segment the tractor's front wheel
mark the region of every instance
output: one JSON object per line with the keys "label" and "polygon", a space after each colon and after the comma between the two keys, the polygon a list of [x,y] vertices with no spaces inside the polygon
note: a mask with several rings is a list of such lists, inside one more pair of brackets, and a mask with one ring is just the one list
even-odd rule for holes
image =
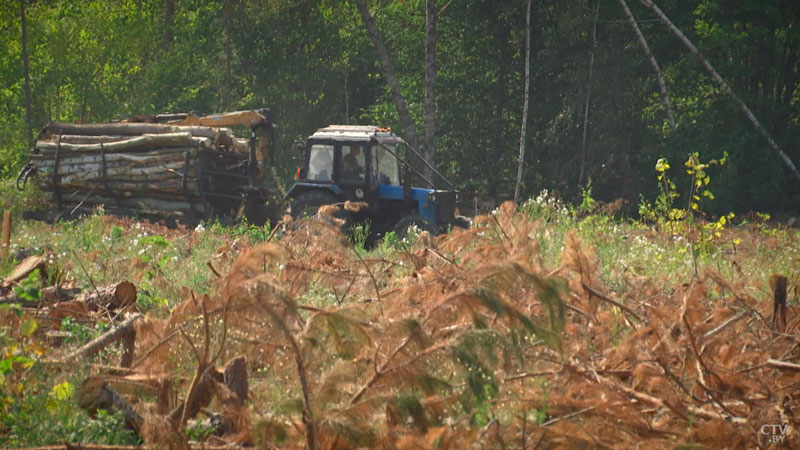
{"label": "tractor's front wheel", "polygon": [[330,210],[327,209],[320,214],[320,209],[327,205],[333,205],[343,203],[340,199],[331,193],[324,191],[307,191],[297,196],[291,203],[291,215],[296,219],[309,219],[314,218],[326,222],[339,228],[343,234],[347,235],[350,231],[353,221],[352,216],[349,211],[345,210],[343,205],[331,206]]}
{"label": "tractor's front wheel", "polygon": [[331,193],[324,191],[308,191],[299,195],[291,201],[291,214],[294,219],[303,219],[310,218],[316,215],[320,207],[325,205],[334,204],[340,201],[336,196]]}

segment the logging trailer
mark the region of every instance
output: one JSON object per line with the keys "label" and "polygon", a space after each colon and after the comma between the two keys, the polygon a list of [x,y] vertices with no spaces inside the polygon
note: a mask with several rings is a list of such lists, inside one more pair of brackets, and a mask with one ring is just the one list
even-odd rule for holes
{"label": "logging trailer", "polygon": [[[33,174],[40,189],[53,195],[51,210],[26,212],[24,217],[51,221],[85,214],[98,205],[103,205],[108,214],[141,217],[174,225],[178,222],[189,225],[215,218],[227,224],[242,215],[252,223],[258,224],[277,219],[283,213],[280,184],[271,165],[273,124],[268,109],[262,109],[199,117],[189,114],[139,115],[122,122],[95,124],[48,123],[40,132],[27,164],[17,177],[17,187],[22,189]],[[231,126],[245,126],[250,128],[250,139],[239,139],[232,133]],[[277,189],[266,188],[266,176],[271,177]]]}

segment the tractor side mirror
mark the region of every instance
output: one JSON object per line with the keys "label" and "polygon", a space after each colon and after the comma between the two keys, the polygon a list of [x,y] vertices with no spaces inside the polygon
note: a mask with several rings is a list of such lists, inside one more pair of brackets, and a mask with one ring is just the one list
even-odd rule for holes
{"label": "tractor side mirror", "polygon": [[301,154],[305,152],[305,141],[301,141],[297,140],[299,141],[294,141],[293,146],[295,153],[301,153]]}

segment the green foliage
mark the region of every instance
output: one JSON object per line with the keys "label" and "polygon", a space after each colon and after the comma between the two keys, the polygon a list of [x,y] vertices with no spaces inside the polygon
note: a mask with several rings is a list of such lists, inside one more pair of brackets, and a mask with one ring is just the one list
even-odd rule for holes
{"label": "green foliage", "polygon": [[60,330],[70,334],[65,338],[65,342],[81,345],[101,335],[109,329],[109,325],[104,322],[98,322],[92,326],[88,326],[80,321],[70,316],[63,319],[61,322]]}
{"label": "green foliage", "polygon": [[728,153],[724,151],[724,155],[720,160],[713,159],[706,163],[700,162],[699,152],[694,152],[685,163],[687,174],[691,175],[692,179],[690,185],[689,212],[697,212],[702,214],[702,204],[704,197],[712,201],[715,197],[708,187],[710,181],[710,177],[705,170],[713,166],[722,166],[726,164],[728,157]]}
{"label": "green foliage", "polygon": [[581,202],[578,207],[578,211],[584,214],[588,214],[593,212],[595,208],[597,203],[592,194],[592,182],[591,178],[589,178],[586,185],[581,188]]}
{"label": "green foliage", "polygon": [[381,253],[385,253],[393,249],[398,249],[402,245],[402,241],[394,231],[389,231],[385,233],[379,245],[379,249]]}
{"label": "green foliage", "polygon": [[682,234],[688,238],[693,245],[693,253],[696,247],[703,253],[711,253],[715,248],[714,241],[721,238],[724,227],[736,215],[732,212],[719,216],[717,220],[706,221],[704,209],[704,199],[714,200],[715,196],[709,189],[711,178],[707,170],[714,166],[724,166],[728,158],[727,152],[723,152],[723,157],[718,160],[712,159],[705,163],[701,161],[699,153],[695,152],[685,161],[686,173],[691,177],[689,185],[688,204],[686,209],[679,209],[674,207],[674,202],[680,197],[675,184],[668,176],[669,165],[665,158],[659,159],[656,165],[660,192],[654,206],[642,198],[639,208],[641,218],[646,221],[653,222],[663,229],[672,233]]}
{"label": "green foliage", "polygon": [[[0,209],[12,211],[15,217],[19,217],[22,211],[41,209],[46,200],[45,196],[37,186],[32,181],[27,184],[24,191],[18,190],[15,185],[15,181],[17,164],[14,162],[9,162],[9,158],[0,159],[0,161],[7,164],[8,173],[0,173],[0,205]],[[4,158],[1,153],[0,158]]]}
{"label": "green foliage", "polygon": [[125,426],[124,419],[120,413],[112,414],[104,410],[99,410],[95,418],[90,418],[85,411],[79,408],[74,397],[75,388],[73,382],[65,381],[49,386],[39,368],[34,376],[31,376],[26,389],[14,396],[13,401],[4,411],[0,412],[0,423],[5,431],[0,436],[0,445],[7,447],[25,447],[60,444],[66,441],[75,444],[86,443],[112,445],[138,445],[141,439]]}
{"label": "green foliage", "polygon": [[252,245],[258,244],[266,241],[270,235],[272,230],[271,224],[268,222],[262,226],[258,226],[247,221],[247,217],[243,217],[239,223],[231,227],[225,227],[217,222],[211,225],[211,229],[216,233],[222,235],[228,235],[246,237]]}
{"label": "green foliage", "polygon": [[40,298],[40,289],[42,285],[41,277],[39,273],[39,269],[36,269],[30,273],[21,283],[14,287],[14,291],[15,295],[22,299],[32,302],[38,301]]}
{"label": "green foliage", "polygon": [[656,222],[662,224],[671,224],[686,217],[686,211],[674,207],[674,202],[680,195],[675,184],[669,177],[667,172],[671,167],[666,158],[660,158],[657,162],[655,168],[657,174],[659,193],[653,205],[643,199],[640,200],[639,211],[640,218],[647,221]]}
{"label": "green foliage", "polygon": [[352,227],[351,234],[351,240],[356,251],[362,252],[365,250],[365,246],[370,236],[371,230],[371,222],[367,220],[367,221],[357,223]]}
{"label": "green foliage", "polygon": [[204,441],[215,431],[212,427],[207,424],[202,423],[198,421],[194,423],[187,427],[186,431],[186,435],[188,439],[200,442]]}
{"label": "green foliage", "polygon": [[[276,149],[290,149],[292,141],[330,123],[374,123],[391,125],[402,134],[393,100],[354,3],[320,1],[260,3],[248,0],[230,3],[230,62],[226,52],[226,21],[222,3],[193,0],[176,2],[174,13],[168,17],[161,2],[125,0],[54,1],[26,3],[33,133],[50,120],[87,122],[105,121],[132,114],[172,111],[219,112],[225,108],[228,87],[233,110],[269,106],[280,124]],[[608,83],[588,83],[586,67],[592,47],[593,10],[579,0],[533,3],[533,90],[527,147],[537,149],[524,169],[525,195],[546,188],[577,204],[586,199],[575,184],[574,169],[581,159],[583,108],[587,89],[592,89],[586,172],[593,181],[592,198],[609,203],[620,196],[633,204],[641,192],[647,197],[658,195],[649,184],[648,163],[662,154],[674,161],[680,149],[720,158],[712,149],[727,148],[730,162],[718,176],[712,215],[745,210],[796,211],[800,191],[760,136],[742,117],[741,110],[710,81],[703,67],[658,24],[644,25],[643,32],[664,73],[678,126],[673,131],[667,125],[655,78],[636,38],[617,7],[600,8],[593,74]],[[444,6],[437,22],[437,167],[463,188],[506,199],[513,189],[522,108],[525,32],[524,1],[475,0],[468,9]],[[665,11],[705,54],[793,160],[800,159],[797,65],[799,7],[792,2],[777,5],[741,2],[732,6],[720,0],[702,0],[665,6]],[[3,178],[14,175],[27,158],[30,136],[26,135],[19,5],[15,0],[0,7],[0,117],[0,158]],[[424,112],[424,1],[412,0],[400,2],[368,2],[396,70],[400,87],[416,123],[421,125]],[[292,152],[278,151],[275,156],[284,177],[293,172]],[[642,5],[630,5],[637,18],[650,14]],[[227,61],[231,67],[232,79],[226,80]]]}

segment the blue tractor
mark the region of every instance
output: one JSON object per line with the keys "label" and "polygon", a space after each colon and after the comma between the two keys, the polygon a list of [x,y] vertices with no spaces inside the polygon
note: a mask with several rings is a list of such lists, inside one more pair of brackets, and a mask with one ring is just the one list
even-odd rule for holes
{"label": "blue tractor", "polygon": [[[425,163],[419,154],[388,128],[369,126],[333,125],[315,131],[301,146],[304,162],[297,172],[297,181],[286,195],[292,216],[298,218],[315,216],[320,206],[346,203],[359,204],[360,208],[340,208],[336,215],[347,225],[368,221],[373,234],[378,236],[393,230],[402,237],[412,225],[437,235],[453,226],[469,227],[469,219],[456,214],[457,191],[415,187],[411,186],[412,172],[430,185],[434,185],[406,160],[402,155],[414,155]],[[428,165],[430,170],[449,184],[445,178]]]}

